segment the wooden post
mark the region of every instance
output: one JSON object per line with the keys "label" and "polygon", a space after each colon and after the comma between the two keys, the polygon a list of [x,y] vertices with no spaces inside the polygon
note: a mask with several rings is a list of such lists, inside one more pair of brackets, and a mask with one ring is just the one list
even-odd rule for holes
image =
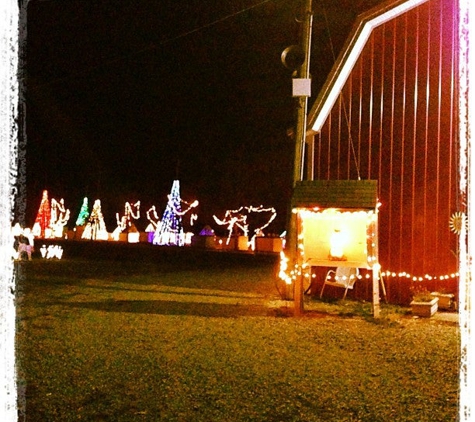
{"label": "wooden post", "polygon": [[[379,212],[379,201],[376,205],[375,210],[376,222],[375,227],[374,238],[373,240],[376,246],[376,252],[374,257],[376,260],[372,267],[373,281],[373,318],[380,318],[380,294],[379,287],[381,272],[381,266],[379,262]],[[383,291],[386,296],[385,288],[383,283]],[[381,280],[382,283],[384,282]]]}
{"label": "wooden post", "polygon": [[[296,237],[296,247],[294,250],[295,254],[295,258],[294,262],[296,263],[298,272],[294,285],[294,312],[295,316],[301,316],[304,312],[304,304],[303,300],[304,292],[303,286],[302,259],[300,251],[298,247],[298,234]],[[295,218],[296,226],[296,234],[300,233],[299,232],[301,223],[300,219],[299,214],[294,214]]]}
{"label": "wooden post", "polygon": [[374,264],[372,268],[373,281],[372,290],[373,293],[372,298],[372,303],[373,317],[375,318],[379,318],[380,316],[380,298],[379,287],[380,265],[378,264]]}
{"label": "wooden post", "polygon": [[[303,179],[303,157],[307,125],[307,117],[308,95],[300,95],[298,101],[295,147],[293,183],[294,187],[298,181]],[[312,6],[312,0],[306,0],[302,33],[302,49],[305,55],[305,59],[298,72],[298,78],[310,80],[310,55],[312,24],[313,19]],[[291,264],[296,265],[301,269],[298,247],[298,234],[297,225],[298,216],[290,210],[289,222],[288,243],[290,253],[289,260]],[[303,275],[297,275],[294,285],[294,311],[296,316],[300,315],[304,312],[303,299]]]}

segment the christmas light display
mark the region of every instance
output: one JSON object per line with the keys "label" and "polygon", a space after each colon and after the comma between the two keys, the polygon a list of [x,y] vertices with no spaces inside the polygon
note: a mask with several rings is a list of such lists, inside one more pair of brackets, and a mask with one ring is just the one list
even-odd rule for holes
{"label": "christmas light display", "polygon": [[432,275],[426,274],[423,276],[417,276],[404,271],[402,272],[393,272],[388,270],[384,270],[381,274],[386,277],[399,278],[405,278],[420,282],[423,281],[439,280],[443,280],[454,279],[460,277],[458,272],[448,274]]}
{"label": "christmas light display", "polygon": [[[173,181],[171,192],[168,196],[168,202],[162,217],[161,223],[155,232],[152,243],[156,245],[167,245],[184,246],[185,242],[185,236],[182,221],[182,217],[192,209],[198,207],[198,201],[196,200],[191,203],[187,203],[180,198],[180,189],[179,180]],[[188,207],[186,209],[182,210],[182,202]]]}
{"label": "christmas light display", "polygon": [[49,245],[47,248],[44,244],[40,249],[40,251],[42,258],[46,259],[50,259],[54,258],[61,259],[63,254],[63,250],[61,246],[57,245]]}
{"label": "christmas light display", "polygon": [[33,233],[35,237],[47,238],[52,236],[50,227],[51,217],[51,211],[50,204],[48,196],[48,191],[44,190],[35,222],[33,228]]}
{"label": "christmas light display", "polygon": [[[297,248],[299,256],[293,268],[289,268],[289,261],[285,253],[281,252],[279,277],[288,285],[292,284],[298,277],[303,276],[305,280],[312,277],[311,266],[322,266],[329,267],[344,266],[358,268],[370,268],[379,273],[380,268],[377,259],[377,224],[378,208],[382,204],[378,203],[375,210],[358,210],[352,211],[335,209],[331,208],[322,210],[318,209],[297,208],[291,211],[298,215],[299,227]],[[368,273],[366,278],[372,277]]]}
{"label": "christmas light display", "polygon": [[[383,277],[390,278],[406,278],[414,282],[455,279],[460,275],[456,272],[447,274],[435,275],[425,274],[424,276],[411,274],[404,271],[396,272],[388,270],[382,270],[377,260],[376,232],[378,208],[382,204],[378,203],[375,210],[360,211],[341,211],[334,209],[294,209],[293,212],[298,214],[301,225],[298,238],[299,263],[295,264],[293,268],[289,268],[289,260],[283,251],[280,255],[280,266],[279,277],[287,284],[292,284],[298,276],[302,276],[307,279],[316,277],[311,271],[311,266],[347,266],[371,269],[376,272],[377,278]],[[373,275],[366,273],[365,275],[359,274],[358,279],[371,279]],[[450,224],[457,228],[459,224],[457,220]],[[463,217],[457,216],[456,217],[463,222]]]}
{"label": "christmas light display", "polygon": [[52,231],[52,237],[62,238],[64,233],[64,228],[69,220],[70,214],[69,209],[66,209],[64,203],[64,199],[62,199],[58,202],[53,197],[51,200],[51,214],[50,227]]}
{"label": "christmas light display", "polygon": [[237,229],[242,231],[243,236],[249,237],[250,223],[248,219],[252,213],[268,213],[269,216],[266,222],[253,230],[252,236],[249,242],[249,246],[254,249],[255,236],[263,236],[263,230],[268,227],[275,218],[277,214],[275,208],[265,208],[261,205],[257,207],[253,206],[243,206],[235,210],[227,210],[223,219],[219,219],[216,215],[213,215],[215,222],[219,225],[227,226],[228,237],[226,242],[228,245],[233,234],[237,234],[236,228]]}
{"label": "christmas light display", "polygon": [[236,229],[240,229],[244,236],[248,236],[248,229],[247,216],[239,213],[242,209],[242,207],[238,210],[227,210],[223,219],[219,219],[216,215],[213,215],[214,221],[219,225],[226,225],[228,232],[228,237],[226,243],[229,244],[231,238],[234,232],[236,234]]}
{"label": "christmas light display", "polygon": [[214,230],[208,225],[207,225],[203,227],[199,234],[201,236],[214,236],[215,234]]}
{"label": "christmas light display", "polygon": [[118,241],[119,239],[120,234],[126,230],[127,226],[126,217],[124,216],[121,218],[119,218],[119,214],[117,212],[116,216],[117,222],[117,226],[112,233],[111,236],[113,240]]}
{"label": "christmas light display", "polygon": [[98,198],[94,203],[92,211],[87,224],[82,235],[82,239],[99,240],[108,240],[109,235],[108,234],[106,227],[101,209],[101,203]]}
{"label": "christmas light display", "polygon": [[145,230],[146,233],[148,233],[148,242],[151,243],[153,242],[154,233],[158,230],[161,223],[160,219],[157,213],[155,205],[153,205],[146,213],[147,219],[149,220],[149,224],[147,226]]}
{"label": "christmas light display", "polygon": [[120,218],[118,213],[116,213],[117,227],[113,232],[111,236],[113,240],[119,240],[119,235],[124,232],[128,232],[139,233],[132,222],[132,218],[136,220],[140,218],[140,201],[139,201],[132,205],[128,202],[125,203],[125,208],[124,215]]}
{"label": "christmas light display", "polygon": [[86,225],[87,222],[89,217],[88,200],[86,196],[83,200],[82,206],[81,207],[75,224],[77,227]]}
{"label": "christmas light display", "polygon": [[20,224],[18,223],[16,223],[12,228],[11,232],[14,237],[16,237],[20,236],[23,230]]}

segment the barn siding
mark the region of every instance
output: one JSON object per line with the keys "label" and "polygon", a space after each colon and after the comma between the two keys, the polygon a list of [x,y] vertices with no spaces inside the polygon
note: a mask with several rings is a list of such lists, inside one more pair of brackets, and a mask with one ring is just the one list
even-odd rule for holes
{"label": "barn siding", "polygon": [[[380,207],[379,222],[379,256],[382,270],[397,273],[404,272],[414,277],[434,276],[438,279],[424,280],[431,289],[444,289],[457,294],[458,282],[457,277],[439,278],[457,272],[457,235],[450,231],[449,222],[454,212],[464,210],[458,196],[457,93],[457,3],[452,0],[428,0],[427,2],[375,28],[320,132],[314,136],[315,149],[314,178],[319,180],[378,179]],[[412,277],[386,277],[386,284],[391,302],[408,303]]]}

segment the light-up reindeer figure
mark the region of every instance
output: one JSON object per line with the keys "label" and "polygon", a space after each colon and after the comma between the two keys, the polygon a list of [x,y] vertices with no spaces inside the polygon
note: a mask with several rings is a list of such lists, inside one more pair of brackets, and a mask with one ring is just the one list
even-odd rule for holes
{"label": "light-up reindeer figure", "polygon": [[269,226],[273,222],[277,215],[276,211],[273,207],[265,208],[261,205],[258,207],[251,206],[246,208],[249,213],[268,213],[269,216],[266,222],[253,230],[253,234],[249,242],[253,250],[255,249],[255,238],[258,236],[264,236],[263,230]]}
{"label": "light-up reindeer figure", "polygon": [[214,215],[213,217],[217,224],[227,226],[228,232],[227,244],[229,244],[232,235],[236,228],[241,230],[243,232],[243,236],[249,237],[249,224],[248,218],[253,213],[270,213],[268,220],[263,224],[253,230],[253,233],[249,242],[250,246],[254,249],[255,237],[263,234],[263,230],[270,225],[276,216],[276,212],[274,208],[264,208],[262,205],[257,207],[253,206],[244,207],[234,210],[227,210],[223,219],[219,219]]}
{"label": "light-up reindeer figure", "polygon": [[[186,214],[192,209],[197,207],[200,201],[196,200],[191,203],[189,203],[180,198],[180,205],[185,204],[187,208],[183,210],[177,210],[174,204],[169,195],[169,203],[174,210],[174,211],[178,216],[182,217]],[[197,220],[197,214],[191,212],[190,217],[190,225],[193,225],[193,222]]]}
{"label": "light-up reindeer figure", "polygon": [[146,216],[150,223],[149,224],[145,230],[147,231],[145,232],[155,231],[158,227],[160,223],[160,219],[157,213],[155,205],[154,205],[146,212]]}
{"label": "light-up reindeer figure", "polygon": [[228,236],[226,244],[229,244],[231,238],[236,228],[242,230],[244,236],[248,236],[249,226],[247,222],[247,216],[240,213],[244,207],[242,207],[237,210],[227,210],[223,219],[220,219],[213,214],[214,221],[219,225],[226,225],[228,232]]}
{"label": "light-up reindeer figure", "polygon": [[53,198],[51,200],[51,216],[50,227],[52,231],[52,236],[58,238],[62,238],[63,236],[64,228],[69,220],[70,214],[69,209],[65,209],[64,201],[63,197],[59,202]]}
{"label": "light-up reindeer figure", "polygon": [[146,216],[149,222],[145,230],[146,233],[148,233],[148,242],[152,244],[153,238],[154,232],[155,232],[159,229],[161,222],[156,209],[155,205],[154,205],[146,212]]}
{"label": "light-up reindeer figure", "polygon": [[119,240],[119,234],[128,231],[133,225],[132,219],[136,220],[140,218],[140,201],[135,202],[137,203],[131,205],[128,201],[125,204],[125,209],[123,217],[119,217],[119,213],[116,213],[117,226],[111,235],[114,240]]}

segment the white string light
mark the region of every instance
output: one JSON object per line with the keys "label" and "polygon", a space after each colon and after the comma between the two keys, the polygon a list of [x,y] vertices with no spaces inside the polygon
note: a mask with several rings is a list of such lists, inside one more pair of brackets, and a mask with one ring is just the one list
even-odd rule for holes
{"label": "white string light", "polygon": [[160,219],[157,213],[155,205],[153,205],[146,213],[147,219],[148,219],[150,223],[149,224],[145,230],[147,232],[152,232],[156,231],[160,223]]}
{"label": "white string light", "polygon": [[61,246],[57,245],[49,245],[47,248],[44,244],[40,249],[40,251],[42,258],[46,259],[50,259],[54,258],[61,259],[63,254],[63,250]]}
{"label": "white string light", "polygon": [[[128,202],[125,203],[125,215],[127,219],[127,221],[130,221],[130,217],[134,218],[136,220],[140,218],[140,201],[137,201],[136,203],[132,205]],[[136,213],[134,214],[133,208],[134,209],[135,208],[136,209]]]}
{"label": "white string light", "polygon": [[[226,225],[228,232],[227,244],[229,244],[230,238],[231,238],[235,227],[239,228],[243,233],[246,238],[249,234],[249,224],[247,220],[248,216],[252,213],[272,213],[265,224],[255,229],[249,244],[253,246],[255,237],[261,234],[265,228],[267,228],[276,217],[277,213],[273,207],[265,208],[261,205],[256,207],[257,206],[242,206],[238,209],[234,210],[227,210],[223,219],[219,219],[216,215],[212,215],[215,221],[218,225]],[[244,210],[247,214],[243,213]]]}
{"label": "white string light", "polygon": [[59,202],[53,198],[51,200],[51,214],[50,227],[52,232],[52,236],[59,238],[63,237],[64,228],[69,220],[70,216],[70,210],[65,208],[64,201],[63,197]]}
{"label": "white string light", "polygon": [[459,276],[459,272],[454,272],[449,274],[433,275],[426,274],[423,276],[419,276],[413,275],[407,272],[394,272],[388,270],[380,272],[383,276],[395,278],[403,278],[410,279],[413,281],[418,281],[423,282],[421,281],[442,280],[454,279]]}
{"label": "white string light", "polygon": [[[160,245],[170,245],[183,246],[185,243],[185,236],[182,224],[182,217],[192,209],[196,208],[199,204],[198,200],[189,203],[181,199],[180,194],[179,181],[175,180],[173,183],[171,193],[167,197],[168,201],[162,219],[153,236],[152,243]],[[183,210],[181,208],[182,203],[188,207]]]}
{"label": "white string light", "polygon": [[[112,239],[119,240],[120,234],[127,230],[128,228],[132,226],[132,221],[131,223],[132,218],[136,220],[140,218],[140,201],[138,201],[132,205],[128,202],[125,203],[124,210],[124,214],[121,218],[117,212],[116,214],[117,227],[114,230],[111,235]],[[136,210],[134,213],[134,209]]]}
{"label": "white string light", "polygon": [[101,203],[100,199],[96,199],[93,205],[92,210],[82,236],[83,239],[102,240],[108,240],[109,235],[107,231],[105,223],[101,209]]}
{"label": "white string light", "polygon": [[193,201],[195,202],[189,203],[180,198],[180,203],[183,203],[189,207],[184,210],[181,210],[181,211],[176,208],[173,202],[171,195],[168,195],[168,203],[173,210],[175,214],[181,217],[188,213],[192,208],[196,208],[199,204],[198,200]]}

